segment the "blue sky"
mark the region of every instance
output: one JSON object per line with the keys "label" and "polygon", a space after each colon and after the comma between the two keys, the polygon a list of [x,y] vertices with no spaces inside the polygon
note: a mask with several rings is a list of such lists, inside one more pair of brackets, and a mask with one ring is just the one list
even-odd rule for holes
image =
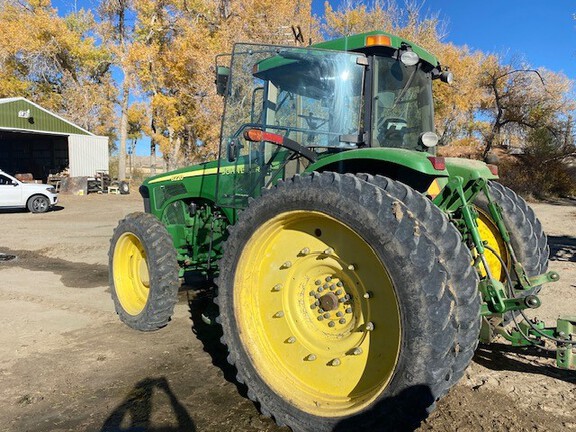
{"label": "blue sky", "polygon": [[[431,14],[439,13],[441,19],[447,23],[447,41],[459,45],[467,45],[472,49],[490,53],[502,54],[507,58],[515,57],[523,59],[533,67],[543,67],[556,72],[563,72],[570,78],[576,81],[576,21],[572,18],[576,11],[576,2],[569,0],[538,1],[534,0],[485,0],[481,2],[460,0],[428,0],[424,2],[423,11]],[[61,15],[71,11],[76,7],[90,9],[92,2],[88,0],[53,0],[53,5],[58,8]],[[324,0],[313,0],[313,13],[322,17],[324,10]],[[147,154],[149,150],[147,141],[138,145],[137,154]],[[331,0],[330,3],[334,9],[340,4],[340,0]],[[397,0],[400,6],[403,0]]]}

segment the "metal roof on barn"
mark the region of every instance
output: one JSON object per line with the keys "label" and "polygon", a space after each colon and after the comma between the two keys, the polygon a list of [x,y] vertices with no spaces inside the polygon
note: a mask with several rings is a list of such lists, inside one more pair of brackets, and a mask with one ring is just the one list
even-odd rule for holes
{"label": "metal roof on barn", "polygon": [[72,134],[93,136],[94,134],[61,117],[22,97],[0,99],[0,130],[31,132],[64,135],[68,135]]}

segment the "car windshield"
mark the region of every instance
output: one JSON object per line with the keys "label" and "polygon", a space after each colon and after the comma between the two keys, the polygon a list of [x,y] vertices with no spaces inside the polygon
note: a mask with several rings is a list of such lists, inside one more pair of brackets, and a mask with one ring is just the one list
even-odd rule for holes
{"label": "car windshield", "polygon": [[223,139],[241,136],[241,130],[251,124],[268,131],[289,137],[304,146],[315,148],[353,148],[358,144],[362,103],[362,92],[365,67],[358,63],[361,54],[302,48],[272,47],[244,45],[236,45],[222,134]]}
{"label": "car windshield", "polygon": [[400,61],[390,58],[375,56],[373,82],[374,94],[372,104],[372,146],[377,147],[393,147],[414,150],[424,150],[420,142],[420,137],[423,132],[433,131],[433,104],[430,74],[423,71],[418,65],[407,67]]}

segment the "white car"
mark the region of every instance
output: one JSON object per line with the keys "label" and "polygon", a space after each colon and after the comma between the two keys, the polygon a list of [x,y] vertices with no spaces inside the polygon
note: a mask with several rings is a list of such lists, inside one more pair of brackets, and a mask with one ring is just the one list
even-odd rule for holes
{"label": "white car", "polygon": [[56,204],[58,200],[58,196],[54,187],[45,184],[25,183],[21,182],[8,174],[0,170],[0,209],[11,208],[28,208],[29,211],[35,213],[41,213],[45,212]]}

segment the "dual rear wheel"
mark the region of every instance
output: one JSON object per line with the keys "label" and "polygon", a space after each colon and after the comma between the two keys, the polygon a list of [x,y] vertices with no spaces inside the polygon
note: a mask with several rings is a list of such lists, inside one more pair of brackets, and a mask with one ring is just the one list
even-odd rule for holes
{"label": "dual rear wheel", "polygon": [[[426,200],[416,193],[400,200],[374,179],[330,173],[314,174],[282,183],[251,204],[231,231],[220,266],[224,270],[217,281],[221,323],[230,353],[229,360],[238,368],[238,379],[248,385],[250,398],[259,403],[263,412],[296,431],[379,430],[392,424],[399,429],[415,427],[466,368],[473,351],[459,345],[464,342],[476,346],[479,326],[479,302],[476,273],[470,270],[470,255],[455,229],[444,219],[445,238],[441,238],[414,214]],[[472,287],[458,294],[456,283]],[[470,326],[468,314],[474,314],[475,324]]]}

